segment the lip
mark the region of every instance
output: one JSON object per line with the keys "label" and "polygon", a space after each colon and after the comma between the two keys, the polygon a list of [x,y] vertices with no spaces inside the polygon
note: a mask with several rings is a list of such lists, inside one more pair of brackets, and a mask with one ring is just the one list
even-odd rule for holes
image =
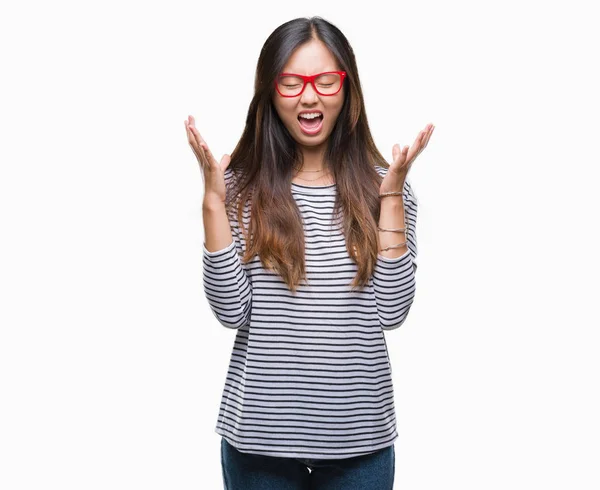
{"label": "lip", "polygon": [[[314,135],[318,134],[322,130],[324,119],[323,113],[321,111],[315,110],[306,110],[298,113],[297,119],[300,129],[304,134],[309,135]],[[317,113],[321,114],[322,118],[321,117],[320,123],[316,128],[309,130],[306,129],[300,124],[299,115],[306,113]]]}
{"label": "lip", "polygon": [[321,119],[320,123],[316,128],[309,130],[305,128],[301,125],[299,120],[298,119],[298,124],[300,128],[301,131],[305,134],[310,135],[314,135],[318,134],[321,130],[323,126],[323,119]]}
{"label": "lip", "polygon": [[298,113],[298,116],[302,114],[305,114],[318,113],[322,115],[323,115],[322,111],[318,110],[303,110]]}

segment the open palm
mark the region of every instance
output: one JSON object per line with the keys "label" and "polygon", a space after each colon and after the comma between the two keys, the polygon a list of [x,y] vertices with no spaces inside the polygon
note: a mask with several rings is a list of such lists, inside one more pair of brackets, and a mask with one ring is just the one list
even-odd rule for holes
{"label": "open palm", "polygon": [[388,171],[381,184],[379,193],[403,191],[404,183],[411,167],[416,158],[423,150],[427,145],[434,129],[434,125],[429,123],[423,131],[421,131],[410,148],[406,145],[402,150],[398,144],[394,145],[392,150],[393,160],[389,167]]}
{"label": "open palm", "polygon": [[228,154],[223,155],[220,162],[215,159],[206,142],[195,126],[195,120],[193,116],[189,115],[187,120],[184,121],[189,144],[192,149],[200,167],[205,186],[205,199],[215,197],[221,201],[225,201],[226,195],[226,188],[224,174],[231,160]]}

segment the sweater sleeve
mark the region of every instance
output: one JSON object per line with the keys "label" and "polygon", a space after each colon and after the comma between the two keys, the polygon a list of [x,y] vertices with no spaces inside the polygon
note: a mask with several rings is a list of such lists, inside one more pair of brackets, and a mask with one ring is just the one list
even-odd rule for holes
{"label": "sweater sleeve", "polygon": [[[402,256],[395,258],[389,258],[379,254],[373,273],[373,286],[379,319],[383,330],[392,330],[401,326],[407,317],[414,298],[416,285],[415,276],[417,268],[417,249],[416,230],[418,202],[408,178],[404,183],[403,197],[407,243],[408,250]],[[384,175],[387,169],[378,170],[379,174]]]}
{"label": "sweater sleeve", "polygon": [[[203,241],[203,285],[206,298],[213,313],[219,322],[227,328],[236,329],[249,324],[252,300],[252,285],[245,267],[240,260],[244,252],[241,240],[241,231],[238,226],[237,219],[229,215],[233,241],[230,245],[220,250],[209,252]],[[232,173],[227,169],[225,174],[226,184],[229,188],[232,182]]]}

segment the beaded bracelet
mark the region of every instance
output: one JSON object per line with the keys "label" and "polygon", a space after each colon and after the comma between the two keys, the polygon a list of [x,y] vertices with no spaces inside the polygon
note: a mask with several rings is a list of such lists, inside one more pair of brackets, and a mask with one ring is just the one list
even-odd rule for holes
{"label": "beaded bracelet", "polygon": [[407,231],[406,228],[382,228],[378,226],[379,227],[377,227],[379,231],[383,231],[398,232],[405,232]]}
{"label": "beaded bracelet", "polygon": [[404,192],[400,191],[395,191],[393,192],[388,192],[380,194],[379,193],[379,197],[394,196],[402,196]]}
{"label": "beaded bracelet", "polygon": [[403,242],[398,244],[389,246],[384,248],[379,251],[381,252],[386,251],[393,248],[399,248],[407,244],[405,243],[407,242]]}

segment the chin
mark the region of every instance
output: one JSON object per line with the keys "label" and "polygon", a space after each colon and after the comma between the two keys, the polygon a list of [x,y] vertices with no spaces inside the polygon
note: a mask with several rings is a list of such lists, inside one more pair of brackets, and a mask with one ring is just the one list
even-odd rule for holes
{"label": "chin", "polygon": [[294,138],[297,144],[299,144],[305,147],[316,147],[322,145],[328,139],[328,135],[319,135],[318,138],[311,137],[301,138]]}

